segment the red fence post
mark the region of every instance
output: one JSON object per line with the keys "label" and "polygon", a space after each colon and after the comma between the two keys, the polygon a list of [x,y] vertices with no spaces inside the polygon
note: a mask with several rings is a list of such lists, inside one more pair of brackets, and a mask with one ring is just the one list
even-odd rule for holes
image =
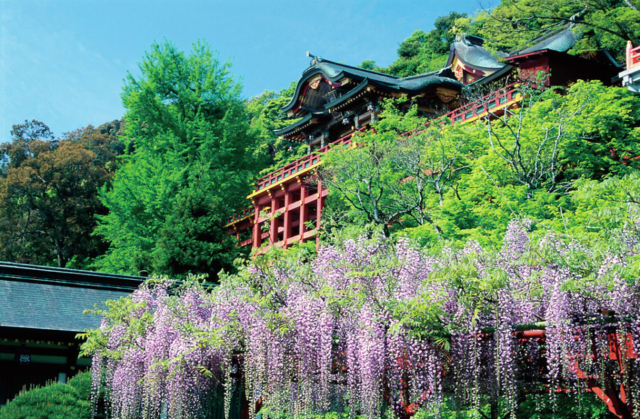
{"label": "red fence post", "polygon": [[306,226],[305,224],[308,220],[308,210],[305,203],[306,199],[308,195],[308,186],[301,182],[300,197],[300,215],[299,226],[300,242],[302,242],[304,237],[304,233],[306,232]]}
{"label": "red fence post", "polygon": [[261,245],[261,232],[259,220],[260,218],[260,209],[259,205],[255,204],[254,203],[254,207],[255,215],[254,213],[255,221],[253,227],[253,247],[258,249]]}
{"label": "red fence post", "polygon": [[322,192],[323,194],[322,183],[321,178],[318,178],[317,191],[316,214],[316,246],[319,247],[319,235],[321,218],[323,203]]}
{"label": "red fence post", "polygon": [[289,210],[289,206],[291,203],[291,194],[287,184],[284,188],[284,194],[285,192],[284,198],[285,202],[284,203],[284,217],[283,224],[284,222],[283,240],[283,248],[286,249],[287,247],[287,242],[291,235],[291,215]]}
{"label": "red fence post", "polygon": [[272,245],[277,242],[278,234],[278,224],[276,216],[275,218],[277,201],[274,194],[271,198],[271,216],[270,225],[269,244]]}

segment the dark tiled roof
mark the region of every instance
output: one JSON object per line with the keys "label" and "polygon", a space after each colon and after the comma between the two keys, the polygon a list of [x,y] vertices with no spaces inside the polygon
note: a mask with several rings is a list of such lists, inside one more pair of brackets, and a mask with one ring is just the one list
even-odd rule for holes
{"label": "dark tiled roof", "polygon": [[[455,56],[464,64],[480,70],[493,71],[503,68],[504,64],[499,62],[497,57],[483,47],[484,41],[480,38],[467,35],[452,43],[450,47],[450,53],[446,65],[451,66]],[[507,55],[504,53],[498,53],[497,55],[503,58]]]}
{"label": "dark tiled roof", "polygon": [[84,315],[82,310],[94,308],[96,304],[101,308],[105,308],[102,302],[111,299],[117,299],[131,293],[108,290],[62,286],[58,285],[0,280],[0,326],[64,331],[80,332],[87,328],[97,328],[100,324],[100,317],[93,315]]}
{"label": "dark tiled roof", "polygon": [[298,129],[304,130],[310,125],[314,124],[318,122],[318,120],[325,121],[331,117],[325,112],[322,113],[310,113],[305,116],[295,123],[281,129],[272,131],[277,135],[284,135],[292,132]]}
{"label": "dark tiled roof", "polygon": [[110,299],[116,299],[130,294],[145,278],[139,277],[108,274],[77,270],[8,263],[0,262],[0,327],[5,327],[80,332],[87,328],[97,328],[100,324],[100,318],[94,315],[84,315],[83,310],[93,308],[96,304],[100,308],[104,308],[103,302]]}
{"label": "dark tiled roof", "polygon": [[451,44],[449,57],[446,66],[452,65],[453,59],[456,57],[464,64],[476,69],[487,71],[496,71],[505,67],[505,64],[499,61],[499,58],[506,58],[539,51],[550,50],[560,52],[566,52],[573,48],[579,39],[583,36],[583,32],[577,29],[575,23],[572,22],[560,25],[546,34],[538,37],[530,42],[534,45],[523,49],[511,51],[509,54],[502,52],[491,53],[483,47],[484,40],[474,36],[466,35]]}
{"label": "dark tiled roof", "polygon": [[[302,76],[298,82],[297,86],[291,101],[281,109],[288,111],[294,108],[302,91],[305,81],[316,75],[321,74],[330,82],[335,83],[346,77],[354,81],[359,84],[367,79],[367,84],[405,93],[420,93],[426,88],[436,84],[446,84],[446,87],[452,87],[461,89],[463,85],[454,79],[449,69],[444,69],[429,73],[410,77],[400,78],[386,74],[363,69],[322,59],[317,59],[317,62],[303,72]],[[326,107],[332,107],[328,103]],[[348,96],[351,92],[346,93]]]}
{"label": "dark tiled roof", "polygon": [[536,43],[533,46],[517,51],[511,53],[510,55],[518,55],[545,50],[551,50],[559,52],[566,52],[575,46],[578,40],[583,36],[584,32],[576,29],[574,23],[570,23],[563,25],[558,29],[531,41]]}
{"label": "dark tiled roof", "polygon": [[463,85],[456,80],[444,77],[429,75],[416,76],[399,79],[397,84],[387,84],[366,78],[357,86],[342,96],[331,102],[324,105],[327,110],[331,109],[350,99],[362,91],[369,86],[380,87],[385,91],[412,94],[423,92],[432,86],[442,87],[460,91]]}

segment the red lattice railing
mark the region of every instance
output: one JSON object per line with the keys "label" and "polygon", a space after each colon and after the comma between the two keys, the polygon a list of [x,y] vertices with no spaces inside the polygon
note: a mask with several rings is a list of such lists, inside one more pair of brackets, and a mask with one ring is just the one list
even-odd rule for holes
{"label": "red lattice railing", "polygon": [[272,172],[258,180],[255,191],[258,191],[296,174],[305,169],[321,161],[320,156],[319,155],[327,151],[332,146],[348,142],[350,141],[355,132],[362,130],[362,128],[359,130],[351,133],[339,139],[324,147],[317,150],[312,153],[305,156]]}
{"label": "red lattice railing", "polygon": [[499,91],[494,91],[466,105],[464,105],[446,114],[445,117],[449,118],[452,124],[459,122],[463,122],[488,112],[515,99],[517,95],[517,87],[515,83],[507,86]]}
{"label": "red lattice railing", "polygon": [[252,207],[248,207],[241,212],[229,217],[228,222],[228,223],[232,223],[239,220],[243,219],[254,214],[256,208]]}

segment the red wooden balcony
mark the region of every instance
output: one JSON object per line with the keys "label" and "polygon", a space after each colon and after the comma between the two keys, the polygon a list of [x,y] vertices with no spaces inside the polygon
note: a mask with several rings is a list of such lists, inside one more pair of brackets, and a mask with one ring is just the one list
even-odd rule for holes
{"label": "red wooden balcony", "polygon": [[[452,124],[458,122],[469,122],[487,114],[488,112],[502,108],[511,104],[520,99],[518,93],[516,84],[511,84],[498,91],[492,92],[468,104],[449,112],[444,116],[450,119]],[[341,138],[322,148],[302,158],[284,166],[272,172],[258,180],[254,194],[268,187],[307,170],[321,162],[320,155],[326,151],[332,146],[350,142],[354,133],[351,133],[346,136]]]}
{"label": "red wooden balcony", "polygon": [[[269,246],[287,246],[296,241],[304,241],[315,237],[318,227],[306,229],[303,222],[314,220],[318,223],[325,196],[327,195],[326,189],[309,195],[301,195],[299,184],[304,177],[313,176],[314,171],[322,162],[322,155],[332,147],[350,144],[355,133],[366,129],[363,127],[319,149],[260,178],[256,183],[256,187],[248,197],[252,202],[252,206],[241,213],[229,218],[227,226],[229,230],[227,234],[236,234],[241,246],[252,245],[259,248],[263,240],[269,238],[270,242]],[[454,124],[458,122],[464,123],[473,121],[490,113],[496,113],[513,105],[522,98],[517,85],[512,84],[502,89],[488,94],[445,115]],[[274,220],[256,213],[266,209],[271,214],[279,214]],[[252,239],[242,238],[241,233],[252,228]],[[261,232],[261,224],[270,223],[269,232]],[[308,206],[311,208],[309,215],[301,211]],[[293,218],[283,214],[297,211]],[[303,188],[307,190],[308,185]]]}
{"label": "red wooden balcony", "polygon": [[241,212],[232,216],[230,216],[228,220],[228,224],[232,224],[239,221],[246,219],[250,217],[255,213],[255,209],[252,207],[245,209]]}
{"label": "red wooden balcony", "polygon": [[256,189],[254,190],[254,194],[272,185],[282,181],[290,177],[307,171],[311,168],[317,166],[321,161],[320,156],[319,155],[325,152],[332,146],[350,142],[354,132],[333,142],[325,147],[319,149],[308,155],[303,157],[272,172],[258,180]]}
{"label": "red wooden balcony", "polygon": [[502,109],[516,102],[521,98],[518,92],[518,87],[515,83],[507,86],[501,90],[492,92],[468,104],[458,108],[446,114],[445,117],[449,118],[452,124],[459,122],[470,122],[479,118],[487,114],[491,111]]}

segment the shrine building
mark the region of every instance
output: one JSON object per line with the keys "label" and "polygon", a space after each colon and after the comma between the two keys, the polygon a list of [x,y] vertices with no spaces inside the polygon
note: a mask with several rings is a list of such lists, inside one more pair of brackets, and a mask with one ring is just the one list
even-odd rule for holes
{"label": "shrine building", "polygon": [[619,78],[623,86],[626,86],[631,92],[640,93],[640,46],[633,47],[631,41],[628,41],[626,52],[626,67],[624,71],[619,74]]}
{"label": "shrine building", "polygon": [[92,359],[79,357],[81,341],[77,339],[75,334],[100,327],[101,317],[90,314],[83,314],[83,310],[106,309],[104,302],[110,299],[114,300],[131,294],[145,278],[141,277],[109,274],[79,270],[0,262],[0,406],[12,399],[21,389],[36,385],[42,385],[51,380],[64,382],[79,371],[89,369]]}
{"label": "shrine building", "polygon": [[240,246],[277,246],[286,248],[293,243],[314,239],[319,229],[327,190],[315,174],[318,166],[322,164],[322,154],[331,146],[350,143],[353,134],[368,127],[377,117],[382,99],[406,95],[426,121],[446,115],[453,123],[471,122],[489,113],[497,114],[520,101],[515,82],[546,74],[542,81],[547,86],[566,86],[580,79],[600,80],[607,86],[621,69],[606,50],[583,55],[572,54],[571,50],[584,35],[572,21],[532,41],[530,47],[515,51],[494,53],[484,48],[484,40],[475,36],[463,35],[452,43],[446,65],[443,69],[422,75],[400,78],[339,63],[313,56],[309,68],[303,71],[291,100],[281,109],[290,117],[300,118],[285,128],[274,131],[280,138],[307,145],[308,155],[259,179],[252,193],[248,196],[249,206],[245,211],[230,218],[227,233],[236,236]]}

